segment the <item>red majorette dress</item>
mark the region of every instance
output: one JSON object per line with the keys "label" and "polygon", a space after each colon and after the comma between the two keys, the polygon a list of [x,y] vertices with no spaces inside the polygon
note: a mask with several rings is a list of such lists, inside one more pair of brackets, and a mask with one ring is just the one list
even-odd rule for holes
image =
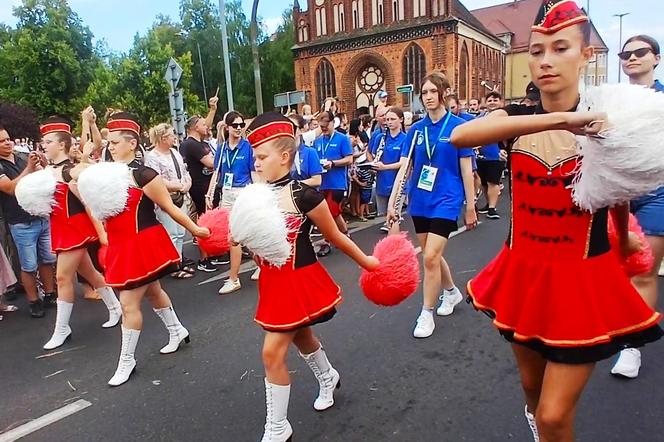
{"label": "red majorette dress", "polygon": [[106,268],[105,279],[108,285],[123,291],[143,286],[177,270],[180,258],[166,230],[156,218],[154,203],[143,192],[142,188],[150,182],[159,174],[155,171],[133,160],[129,165],[135,185],[129,187],[125,210],[119,214],[107,219],[105,224],[109,243],[106,255]]}
{"label": "red majorette dress", "polygon": [[84,248],[98,240],[98,234],[82,202],[70,189],[68,184],[71,180],[70,170],[75,166],[70,160],[55,165],[55,167],[62,167],[61,172],[64,182],[58,181],[56,185],[54,196],[55,203],[50,216],[51,236],[51,241],[53,252],[58,253]]}
{"label": "red majorette dress", "polygon": [[341,289],[333,280],[317,259],[309,236],[312,224],[306,214],[320,204],[324,199],[323,195],[316,190],[289,177],[286,177],[272,184],[279,188],[279,196],[280,206],[286,213],[293,232],[288,239],[293,248],[292,256],[285,265],[279,268],[266,264],[260,264],[261,273],[258,284],[259,296],[255,321],[267,331],[287,332],[327,321],[333,317],[336,312],[335,306],[342,302]]}
{"label": "red majorette dress", "polygon": [[[611,252],[607,232],[608,209],[604,209],[592,214],[577,207],[573,202],[570,188],[577,161],[574,135],[566,131],[548,131],[520,137],[514,142],[511,153],[512,205],[512,221],[508,239],[503,249],[486,268],[468,283],[469,300],[478,309],[488,314],[499,331],[508,341],[524,345],[538,352],[547,360],[569,364],[594,362],[608,357],[626,347],[637,347],[661,338],[663,332],[657,324],[662,317],[644,302],[621,268],[616,254]],[[507,106],[508,114],[532,114],[536,109],[523,106]]]}

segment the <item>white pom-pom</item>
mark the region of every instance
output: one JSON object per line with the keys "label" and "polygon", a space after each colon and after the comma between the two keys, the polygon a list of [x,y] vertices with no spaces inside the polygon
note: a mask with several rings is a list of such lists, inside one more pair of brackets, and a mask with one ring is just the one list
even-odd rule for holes
{"label": "white pom-pom", "polygon": [[90,166],[81,173],[78,179],[78,189],[82,199],[86,206],[89,207],[94,217],[100,220],[105,220],[118,214],[125,210],[128,194],[128,190],[131,183],[130,171],[127,165],[122,163],[104,162]]}
{"label": "white pom-pom", "polygon": [[54,196],[57,183],[51,170],[41,170],[29,174],[22,178],[17,184],[15,190],[15,195],[19,204],[25,211],[34,216],[43,217],[49,217],[52,211],[52,208],[55,202]]}
{"label": "white pom-pom", "polygon": [[664,94],[638,85],[616,84],[591,88],[582,97],[578,110],[582,111],[605,112],[608,116],[608,127],[600,133],[601,137],[578,137],[581,164],[573,185],[573,199],[582,208],[593,212],[604,207],[610,207],[648,193],[664,185],[664,160],[661,127],[664,117]]}
{"label": "white pom-pom", "polygon": [[231,211],[230,218],[231,235],[234,241],[239,243],[246,247],[253,253],[274,266],[281,267],[287,262],[292,252],[290,243],[288,241],[289,230],[285,215],[278,205],[278,196],[276,191],[273,187],[266,184],[252,184],[241,190]]}

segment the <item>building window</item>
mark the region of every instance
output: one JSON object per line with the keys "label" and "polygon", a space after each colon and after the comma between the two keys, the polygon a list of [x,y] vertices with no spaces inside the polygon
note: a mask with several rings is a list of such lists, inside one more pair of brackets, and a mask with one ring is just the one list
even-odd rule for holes
{"label": "building window", "polygon": [[321,26],[322,24],[321,33],[323,35],[327,35],[327,31],[326,12],[324,7],[322,8],[320,8],[321,14]]}
{"label": "building window", "polygon": [[345,31],[344,12],[344,4],[337,4],[333,6],[334,20],[334,32],[336,33]]}
{"label": "building window", "polygon": [[358,16],[359,28],[364,28],[364,5],[365,1],[363,0],[359,0],[358,11]]}
{"label": "building window", "polygon": [[467,100],[469,96],[468,86],[469,84],[468,78],[469,70],[468,68],[469,64],[469,56],[466,44],[464,43],[461,50],[459,65],[459,74],[458,95],[460,100]]}
{"label": "building window", "polygon": [[321,36],[321,31],[322,27],[321,20],[321,9],[317,9],[315,10],[316,28],[316,36]]}
{"label": "building window", "polygon": [[360,27],[359,24],[359,17],[357,5],[357,1],[353,0],[351,6],[352,10],[353,22],[353,29],[356,29]]}
{"label": "building window", "polygon": [[447,13],[446,12],[445,0],[432,0],[432,10],[433,16],[443,16]]}
{"label": "building window", "polygon": [[406,50],[403,60],[403,84],[412,84],[414,87],[414,92],[419,94],[422,80],[426,74],[426,62],[424,53],[420,46],[414,43],[413,43]]}
{"label": "building window", "polygon": [[339,5],[334,4],[336,5],[333,6],[334,22],[334,32],[337,33],[338,33],[340,29],[339,26]]}
{"label": "building window", "polygon": [[393,21],[400,21],[404,19],[404,9],[403,0],[392,0],[392,15]]}
{"label": "building window", "polygon": [[326,98],[336,96],[336,86],[334,69],[330,62],[323,58],[318,67],[316,73],[316,79],[318,106],[321,108]]}
{"label": "building window", "polygon": [[413,0],[413,18],[415,18],[422,17],[426,15],[426,0]]}
{"label": "building window", "polygon": [[340,4],[339,7],[339,21],[341,33],[346,31],[345,23],[345,19],[344,4]]}
{"label": "building window", "polygon": [[375,25],[384,24],[384,4],[383,0],[372,0],[372,14],[373,24]]}

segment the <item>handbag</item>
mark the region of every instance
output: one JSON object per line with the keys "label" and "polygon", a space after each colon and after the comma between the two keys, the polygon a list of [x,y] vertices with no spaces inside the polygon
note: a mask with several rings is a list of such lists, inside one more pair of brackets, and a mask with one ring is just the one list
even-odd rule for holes
{"label": "handbag", "polygon": [[[180,208],[183,207],[185,194],[181,191],[171,192],[170,194],[172,201],[174,205]],[[170,152],[174,165],[178,179],[178,180],[182,180],[182,175],[180,167],[178,162],[171,148]]]}

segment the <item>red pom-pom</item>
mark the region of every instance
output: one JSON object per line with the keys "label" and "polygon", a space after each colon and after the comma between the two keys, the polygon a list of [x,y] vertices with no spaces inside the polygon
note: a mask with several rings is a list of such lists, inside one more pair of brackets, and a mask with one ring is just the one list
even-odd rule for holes
{"label": "red pom-pom", "polygon": [[98,251],[97,257],[99,266],[104,270],[106,270],[106,259],[107,251],[108,247],[104,245],[101,245]]}
{"label": "red pom-pom", "polygon": [[219,256],[229,252],[230,248],[230,237],[229,222],[230,210],[223,208],[219,208],[208,211],[198,218],[198,225],[210,229],[210,236],[207,238],[198,238],[198,243],[202,250],[209,256]]}
{"label": "red pom-pom", "polygon": [[416,251],[413,245],[407,238],[405,234],[387,236],[376,244],[373,254],[380,262],[379,268],[371,272],[365,270],[361,273],[359,284],[366,297],[375,304],[383,306],[394,306],[399,304],[416,291],[419,283],[420,275],[419,264]]}
{"label": "red pom-pom", "polygon": [[649,272],[654,264],[654,258],[651,247],[645,238],[642,230],[636,218],[630,214],[628,231],[634,233],[641,239],[643,246],[642,250],[633,254],[626,258],[620,253],[617,234],[611,217],[609,217],[608,229],[610,242],[614,253],[617,254],[621,262],[622,268],[629,277]]}

